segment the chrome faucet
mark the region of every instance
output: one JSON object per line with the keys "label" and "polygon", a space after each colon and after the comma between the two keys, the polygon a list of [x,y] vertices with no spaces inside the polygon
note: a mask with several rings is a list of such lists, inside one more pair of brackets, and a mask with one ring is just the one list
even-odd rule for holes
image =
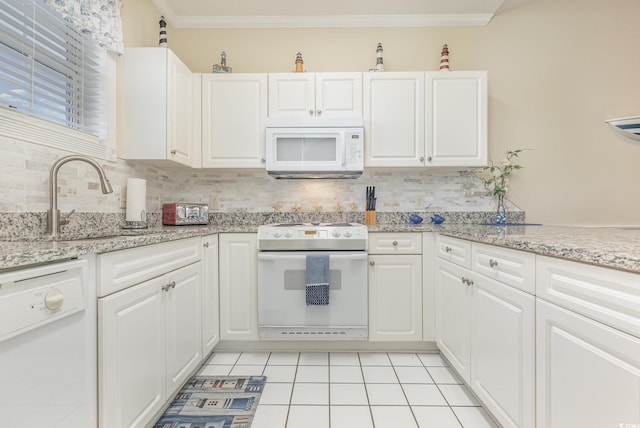
{"label": "chrome faucet", "polygon": [[104,194],[112,193],[113,189],[107,178],[105,173],[101,166],[94,160],[88,157],[80,155],[71,155],[59,159],[51,167],[49,178],[49,209],[47,215],[47,233],[54,237],[58,236],[60,232],[60,225],[66,223],[66,220],[60,218],[60,212],[57,207],[57,174],[61,166],[70,161],[83,161],[93,166],[98,173],[100,180],[102,192]]}

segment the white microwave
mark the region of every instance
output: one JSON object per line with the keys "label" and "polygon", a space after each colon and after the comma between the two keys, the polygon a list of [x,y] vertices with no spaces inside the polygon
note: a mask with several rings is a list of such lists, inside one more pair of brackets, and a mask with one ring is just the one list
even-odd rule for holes
{"label": "white microwave", "polygon": [[266,167],[268,174],[276,178],[357,178],[362,174],[364,161],[364,134],[363,127],[270,127],[266,129]]}

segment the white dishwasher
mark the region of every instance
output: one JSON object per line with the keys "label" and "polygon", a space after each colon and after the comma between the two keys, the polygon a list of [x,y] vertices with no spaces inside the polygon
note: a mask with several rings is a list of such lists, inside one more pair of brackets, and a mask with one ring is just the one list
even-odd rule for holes
{"label": "white dishwasher", "polygon": [[77,428],[93,428],[97,425],[96,322],[95,288],[89,281],[88,260],[74,260],[0,273],[0,428],[50,428],[54,427]]}

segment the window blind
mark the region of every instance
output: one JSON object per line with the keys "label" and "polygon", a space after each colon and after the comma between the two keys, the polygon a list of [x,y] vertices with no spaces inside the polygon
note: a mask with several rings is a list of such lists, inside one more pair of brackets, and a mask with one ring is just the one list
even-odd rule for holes
{"label": "window blind", "polygon": [[28,114],[96,136],[103,140],[105,132],[105,101],[106,53],[88,34],[84,34],[75,29],[72,23],[65,20],[39,0],[3,0],[0,10],[0,106]]}

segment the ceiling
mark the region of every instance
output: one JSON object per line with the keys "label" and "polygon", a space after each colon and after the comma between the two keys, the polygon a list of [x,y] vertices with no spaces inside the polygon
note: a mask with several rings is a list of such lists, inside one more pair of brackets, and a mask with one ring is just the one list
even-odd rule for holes
{"label": "ceiling", "polygon": [[280,27],[354,27],[377,26],[438,26],[487,25],[493,16],[513,8],[521,6],[535,0],[342,0],[152,0],[155,5],[173,27],[180,28],[257,28]]}

